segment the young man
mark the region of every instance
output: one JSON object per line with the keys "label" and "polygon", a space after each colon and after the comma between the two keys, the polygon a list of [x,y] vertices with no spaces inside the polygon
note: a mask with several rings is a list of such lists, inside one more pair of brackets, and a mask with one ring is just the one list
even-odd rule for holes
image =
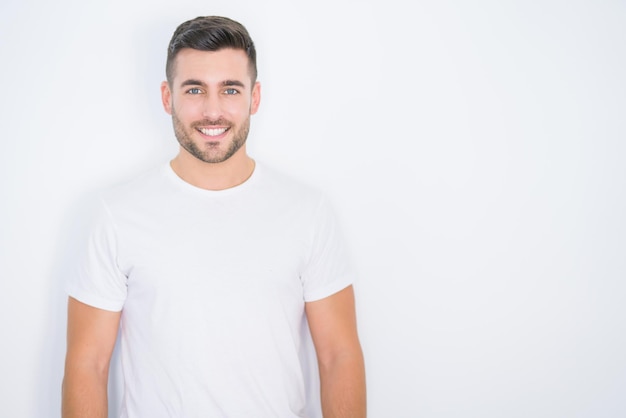
{"label": "young man", "polygon": [[175,134],[180,144],[180,153],[168,164],[105,193],[76,274],[69,283],[67,359],[63,387],[63,417],[106,417],[108,370],[112,352],[121,323],[121,354],[124,380],[123,417],[139,418],[180,417],[305,417],[314,409],[307,399],[306,339],[312,337],[318,361],[323,417],[365,417],[365,383],[363,359],[357,335],[351,274],[329,204],[319,193],[258,164],[245,153],[250,117],[259,107],[261,91],[257,78],[255,47],[242,24],[223,17],[202,17],[181,24],[175,32],[168,48],[167,79],[161,87],[164,108],[172,117]]}

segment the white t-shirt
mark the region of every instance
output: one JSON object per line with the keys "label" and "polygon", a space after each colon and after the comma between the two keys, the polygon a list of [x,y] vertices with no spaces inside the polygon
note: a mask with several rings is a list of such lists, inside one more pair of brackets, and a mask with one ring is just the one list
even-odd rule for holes
{"label": "white t-shirt", "polygon": [[266,417],[279,418],[319,416],[319,405],[312,405],[310,388],[315,386],[316,368],[310,364],[310,336],[304,313],[304,303],[324,298],[350,285],[353,277],[331,208],[322,194],[258,164],[253,174],[245,183],[227,190],[209,191],[192,186],[178,177],[167,164],[105,194],[78,269],[68,286],[69,295],[82,302],[105,310],[122,311],[120,347],[125,388],[121,417],[139,418],[182,417]]}

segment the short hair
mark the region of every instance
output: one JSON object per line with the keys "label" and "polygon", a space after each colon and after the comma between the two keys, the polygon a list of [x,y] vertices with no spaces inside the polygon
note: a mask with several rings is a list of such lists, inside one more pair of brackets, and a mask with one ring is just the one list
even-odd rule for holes
{"label": "short hair", "polygon": [[248,58],[252,84],[256,82],[257,76],[256,53],[254,44],[246,28],[238,22],[226,17],[216,16],[206,16],[193,19],[180,24],[173,34],[168,47],[166,70],[167,81],[171,84],[173,80],[176,56],[182,49],[189,48],[204,51],[217,51],[228,48],[243,50]]}

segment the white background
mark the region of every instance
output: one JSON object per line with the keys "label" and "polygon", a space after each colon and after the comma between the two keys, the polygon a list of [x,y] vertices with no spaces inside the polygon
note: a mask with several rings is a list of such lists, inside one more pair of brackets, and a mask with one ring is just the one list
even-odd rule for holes
{"label": "white background", "polygon": [[165,48],[175,27],[184,20],[206,14],[225,14],[246,24],[257,44],[263,95],[261,110],[254,118],[248,149],[254,157],[325,189],[336,205],[361,277],[356,287],[360,331],[367,364],[370,418],[626,417],[626,143],[626,3],[619,1],[344,1],[153,1],[3,0],[0,6],[0,312],[0,417],[59,417],[65,338],[65,296],[62,288],[73,241],[82,224],[81,202],[90,194],[171,158],[177,149],[169,118],[160,108],[159,83],[164,77]]}

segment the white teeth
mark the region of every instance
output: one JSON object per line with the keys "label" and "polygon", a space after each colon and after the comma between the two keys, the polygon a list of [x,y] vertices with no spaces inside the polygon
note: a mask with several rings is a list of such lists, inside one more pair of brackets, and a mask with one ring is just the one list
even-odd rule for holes
{"label": "white teeth", "polygon": [[204,135],[211,136],[218,136],[222,134],[226,131],[226,128],[200,128],[200,130]]}

